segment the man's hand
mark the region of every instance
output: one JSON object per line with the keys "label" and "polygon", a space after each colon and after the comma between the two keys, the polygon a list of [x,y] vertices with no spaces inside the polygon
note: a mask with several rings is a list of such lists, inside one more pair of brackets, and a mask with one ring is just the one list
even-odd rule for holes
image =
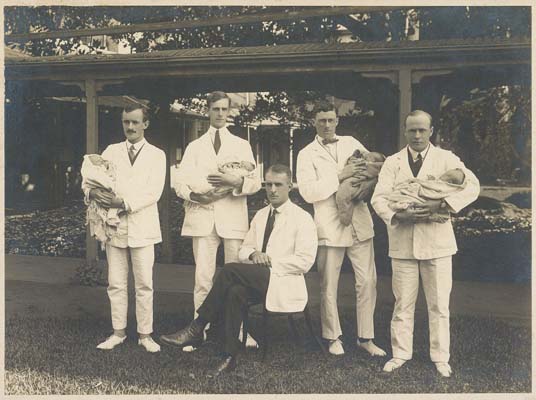
{"label": "man's hand", "polygon": [[361,200],[366,202],[370,201],[376,185],[377,183],[377,178],[366,180],[364,181],[359,183],[360,186],[359,191],[354,199],[355,201],[359,201]]}
{"label": "man's hand", "polygon": [[122,198],[114,195],[113,193],[107,190],[95,188],[90,190],[89,195],[89,199],[94,200],[101,206],[107,208],[124,208],[124,203]]}
{"label": "man's hand", "polygon": [[355,163],[348,163],[338,175],[339,182],[341,182],[346,179],[357,174],[361,171],[362,171],[366,170],[366,166],[362,163],[361,164]]}
{"label": "man's hand", "polygon": [[251,254],[249,258],[253,261],[254,264],[265,266],[270,268],[271,266],[271,260],[270,256],[265,253],[263,253],[259,251],[256,251]]}
{"label": "man's hand", "polygon": [[228,194],[232,192],[233,188],[227,188],[224,190],[219,190],[215,191],[213,190],[203,194],[192,192],[190,194],[190,199],[195,202],[205,205],[209,204],[215,201],[227,196]]}
{"label": "man's hand", "polygon": [[417,208],[410,206],[408,209],[401,211],[396,212],[394,216],[399,222],[404,223],[409,223],[426,222],[428,218],[431,214],[427,209]]}
{"label": "man's hand", "polygon": [[122,208],[124,209],[125,207],[123,198],[116,196],[115,195],[110,204],[111,209],[112,208]]}
{"label": "man's hand", "polygon": [[415,209],[426,211],[432,214],[439,212],[441,210],[441,206],[442,200],[440,199],[438,200],[428,200],[423,203],[421,203],[414,205]]}
{"label": "man's hand", "polygon": [[95,188],[90,190],[89,194],[89,198],[90,200],[94,200],[100,205],[104,207],[110,207],[111,204],[114,197],[113,193],[103,189]]}
{"label": "man's hand", "polygon": [[235,176],[230,174],[210,174],[207,178],[208,182],[215,187],[226,186],[231,186],[234,188],[240,189],[242,186],[244,178]]}

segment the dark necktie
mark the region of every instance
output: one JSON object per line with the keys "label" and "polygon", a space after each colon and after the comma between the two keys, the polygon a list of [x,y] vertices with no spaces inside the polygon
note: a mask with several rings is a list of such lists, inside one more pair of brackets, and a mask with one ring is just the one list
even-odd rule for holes
{"label": "dark necktie", "polygon": [[266,252],[266,248],[271,234],[274,226],[275,219],[275,215],[277,212],[277,210],[273,209],[268,218],[267,221],[266,225],[263,239],[263,243],[261,252],[264,253]]}
{"label": "dark necktie", "polygon": [[132,166],[136,157],[135,147],[136,146],[132,145],[129,147],[128,154],[129,158]]}
{"label": "dark necktie", "polygon": [[326,139],[322,139],[322,144],[325,145],[338,142],[339,139],[337,138],[328,138]]}
{"label": "dark necktie", "polygon": [[216,130],[214,139],[214,143],[213,143],[215,152],[217,155],[221,146],[221,140],[219,132],[219,130]]}
{"label": "dark necktie", "polygon": [[421,155],[421,153],[419,153],[415,161],[413,161],[412,167],[412,171],[415,178],[417,176],[421,168],[423,163],[423,159]]}

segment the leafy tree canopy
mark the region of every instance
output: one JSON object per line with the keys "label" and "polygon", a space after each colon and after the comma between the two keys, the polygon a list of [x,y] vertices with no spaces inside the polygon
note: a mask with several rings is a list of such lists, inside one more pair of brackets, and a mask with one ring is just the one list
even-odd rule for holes
{"label": "leafy tree canopy", "polygon": [[[407,40],[418,28],[420,40],[486,37],[504,38],[516,36],[530,36],[531,24],[531,7],[505,7],[429,7],[357,14],[350,16],[319,17],[286,21],[273,21],[178,30],[170,32],[143,32],[116,36],[127,41],[133,50],[138,52],[185,48],[272,45],[336,40],[337,29],[342,26],[348,29],[356,41],[388,41]],[[530,87],[501,87],[482,90],[468,86],[466,94],[444,102],[441,111],[440,128],[445,144],[467,153],[466,160],[476,160],[483,174],[491,178],[499,176],[513,178],[522,170],[530,178],[530,122]],[[177,7],[166,6],[148,7],[78,7],[58,6],[18,7],[4,7],[5,33],[18,33],[103,27],[115,25],[168,21],[190,20],[265,12],[298,10],[299,7]],[[312,91],[304,92],[280,91],[257,94],[257,101],[254,107],[244,107],[234,121],[241,125],[265,119],[277,120],[283,125],[307,126],[310,116],[304,104],[329,94]],[[103,43],[82,41],[78,38],[30,41],[21,45],[23,50],[33,55],[48,55],[95,51]],[[178,99],[185,105],[194,109],[203,109],[204,103],[198,99]],[[354,118],[368,113],[366,106],[358,105]]]}

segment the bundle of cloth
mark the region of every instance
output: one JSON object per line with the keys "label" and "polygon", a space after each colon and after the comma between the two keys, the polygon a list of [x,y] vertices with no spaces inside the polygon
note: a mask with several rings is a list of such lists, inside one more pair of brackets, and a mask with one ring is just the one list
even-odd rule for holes
{"label": "bundle of cloth", "polygon": [[[101,244],[101,248],[104,249],[105,245],[116,233],[120,220],[118,214],[120,209],[114,208],[108,209],[99,205],[95,200],[86,199],[87,210],[86,215],[86,225],[89,224],[91,236],[97,239]],[[106,190],[115,193],[116,177],[116,170],[113,163],[104,159],[99,154],[90,154],[84,156],[81,171],[82,176],[88,187],[91,189],[97,188]]]}
{"label": "bundle of cloth", "polygon": [[[450,169],[438,178],[430,175],[425,179],[421,179],[413,178],[396,185],[392,194],[388,196],[389,206],[393,211],[402,211],[419,204],[423,203],[427,200],[436,200],[443,199],[453,193],[461,191],[464,187],[465,173],[460,169]],[[445,223],[450,216],[448,211],[444,210],[433,214],[427,219],[431,222]]]}
{"label": "bundle of cloth", "polygon": [[346,165],[353,164],[359,167],[356,173],[352,176],[342,181],[336,194],[336,202],[340,221],[345,227],[351,223],[354,205],[359,201],[369,199],[373,193],[377,178],[386,157],[382,154],[377,152],[369,152],[364,154],[357,150],[347,160]]}
{"label": "bundle of cloth", "polygon": [[[227,157],[218,164],[218,168],[215,172],[226,174],[230,174],[239,177],[246,177],[253,173],[255,169],[255,165],[248,161],[239,160],[237,157]],[[231,187],[222,186],[216,187],[212,186],[207,180],[207,176],[198,176],[192,174],[188,183],[188,186],[193,192],[201,194],[213,193],[218,194],[232,191]],[[201,205],[190,202],[185,202],[185,206],[194,207],[203,207]]]}

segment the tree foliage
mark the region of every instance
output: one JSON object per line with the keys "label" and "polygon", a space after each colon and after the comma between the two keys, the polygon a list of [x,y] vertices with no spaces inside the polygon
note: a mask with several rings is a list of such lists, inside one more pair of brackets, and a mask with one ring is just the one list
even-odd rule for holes
{"label": "tree foliage", "polygon": [[531,121],[530,88],[521,85],[493,87],[483,90],[476,88],[468,92],[466,97],[450,98],[443,98],[438,127],[445,147],[451,148],[456,154],[460,155],[482,180],[487,183],[493,183],[498,179],[521,182],[526,184],[530,184],[531,164]]}
{"label": "tree foliage", "polygon": [[[204,47],[268,46],[284,44],[335,41],[338,27],[345,26],[356,41],[391,41],[406,40],[418,26],[420,40],[487,37],[500,38],[531,35],[531,7],[420,7],[413,10],[403,9],[381,12],[363,13],[350,16],[321,17],[283,21],[276,21],[184,29],[168,32],[143,32],[121,35],[117,37],[126,40],[135,52]],[[446,145],[450,146],[473,162],[480,175],[488,177],[516,178],[530,170],[530,88],[517,86],[488,88],[473,88],[468,85],[464,93],[445,102],[441,111],[440,129]],[[101,7],[40,6],[36,7],[5,7],[5,33],[103,27],[114,25],[169,21],[190,20],[265,12],[298,10],[300,7],[209,7],[205,6]],[[316,99],[335,93],[288,90],[258,93],[255,106],[243,106],[234,122],[241,126],[268,119],[286,126],[308,127],[310,119],[310,109],[306,105]],[[48,55],[74,53],[95,52],[103,43],[72,38],[67,39],[32,41],[22,44],[23,50],[33,55]],[[205,104],[201,94],[198,98],[178,99],[184,106],[202,112]],[[359,118],[370,111],[366,105],[359,105],[352,116],[358,126]],[[168,99],[159,99],[160,109]],[[375,107],[383,107],[379,101]]]}

